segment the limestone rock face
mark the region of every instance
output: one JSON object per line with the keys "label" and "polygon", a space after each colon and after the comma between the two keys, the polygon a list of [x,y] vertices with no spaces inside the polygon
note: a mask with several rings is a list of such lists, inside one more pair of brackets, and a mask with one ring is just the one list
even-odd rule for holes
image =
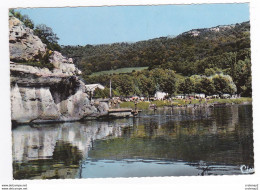
{"label": "limestone rock face", "polygon": [[96,107],[93,102],[89,100],[88,95],[79,87],[74,89],[69,87],[69,84],[62,80],[57,84],[51,83],[48,87],[45,83],[44,86],[21,86],[17,83],[13,86],[11,84],[11,111],[12,121],[19,123],[36,123],[54,121],[72,121],[81,120],[87,117],[97,117],[102,116],[107,114],[109,108],[107,104],[102,102]]}
{"label": "limestone rock face", "polygon": [[93,117],[97,117],[105,115],[109,109],[107,103],[101,103],[95,106],[94,102],[89,100],[88,95],[85,91],[85,84],[76,76],[57,75],[44,70],[41,74],[41,70],[36,68],[32,69],[20,67],[18,65],[18,69],[11,69],[11,113],[13,121],[19,123],[34,123],[50,121],[74,121],[83,119],[88,116]]}
{"label": "limestone rock face", "polygon": [[80,90],[73,95],[68,98],[69,99],[64,100],[58,104],[57,105],[61,114],[61,119],[65,121],[67,120],[71,121],[72,120],[79,120],[87,116],[91,116],[95,114],[98,114],[98,111],[96,107],[94,106],[93,105],[88,98],[88,95]]}
{"label": "limestone rock face", "polygon": [[20,87],[19,89],[18,85],[15,85],[15,86],[11,88],[11,97],[12,107],[11,105],[12,120],[22,123],[27,123],[32,122],[35,120],[55,120],[59,119],[60,114],[58,108],[55,104],[51,94],[49,90],[49,88],[28,88]]}
{"label": "limestone rock face", "polygon": [[[10,60],[15,62],[19,62],[38,61],[37,56],[41,53],[42,55],[46,53],[47,49],[45,44],[43,44],[39,37],[33,34],[33,30],[25,26],[21,21],[14,17],[15,16],[9,15],[9,40],[10,56]],[[60,52],[52,51],[49,60],[52,65],[53,63],[54,67],[53,73],[61,75],[80,75],[81,71],[74,66],[72,58],[67,58],[63,56]],[[20,65],[19,68],[16,64],[16,69],[30,69],[30,72],[38,72],[42,73],[42,68],[39,72],[39,68],[28,67]],[[43,73],[49,74],[51,73],[46,67]]]}
{"label": "limestone rock face", "polygon": [[60,52],[55,51],[51,54],[50,59],[50,63],[52,63],[56,69],[54,69],[54,72],[58,72],[71,75],[80,75],[81,73],[81,71],[77,69],[73,63],[72,57],[68,59],[63,56]]}
{"label": "limestone rock face", "polygon": [[11,98],[11,111],[12,121],[18,123],[30,123],[56,121],[72,121],[84,119],[86,117],[91,116],[98,117],[107,113],[108,107],[104,105],[101,107],[96,106],[89,100],[85,85],[78,77],[82,72],[74,66],[72,58],[67,58],[57,51],[51,52],[49,59],[50,63],[54,65],[54,69],[50,70],[47,68],[41,68],[34,66],[30,66],[20,62],[37,61],[37,56],[39,52],[43,54],[47,51],[46,46],[37,36],[33,35],[33,30],[25,27],[21,21],[11,15],[9,18],[9,26],[10,32],[9,37],[10,50]]}
{"label": "limestone rock face", "polygon": [[235,25],[222,25],[218,26],[210,28],[197,29],[193,29],[187,32],[185,32],[179,35],[186,35],[196,37],[202,35],[202,34],[210,31],[213,32],[217,33],[220,32],[226,31],[235,27]]}
{"label": "limestone rock face", "polygon": [[109,108],[108,104],[104,102],[100,102],[97,108],[99,113],[101,114],[99,115],[107,115],[108,113]]}
{"label": "limestone rock face", "polygon": [[33,34],[33,30],[29,28],[24,26],[24,25],[21,21],[14,17],[10,15],[9,18],[9,41],[10,55],[10,59],[16,61],[27,61],[35,59],[35,58],[38,54],[38,52],[44,53],[46,50],[46,45],[42,43],[42,42],[39,37],[38,37]]}

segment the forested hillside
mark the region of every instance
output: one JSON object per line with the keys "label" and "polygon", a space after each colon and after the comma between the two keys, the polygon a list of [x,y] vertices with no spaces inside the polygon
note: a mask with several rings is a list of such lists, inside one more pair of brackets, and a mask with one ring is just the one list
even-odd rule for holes
{"label": "forested hillside", "polygon": [[[223,60],[219,60],[223,55],[226,59],[230,52],[237,52],[237,60],[244,60],[246,56],[250,55],[249,51],[250,45],[249,35],[250,27],[249,22],[243,22],[245,23],[227,26],[220,26],[215,28],[194,30],[181,34],[174,38],[164,37],[133,43],[118,43],[102,45],[70,46],[63,46],[62,53],[75,59],[73,60],[87,73],[120,68],[127,67],[138,67],[149,66],[150,68],[163,67],[171,68],[186,75],[191,75],[199,72],[203,74],[205,62],[206,61],[216,60],[213,66],[220,68],[226,67],[226,65],[220,65]],[[199,70],[195,70],[197,65]]]}
{"label": "forested hillside", "polygon": [[[83,77],[91,82],[98,82],[102,83],[102,77],[89,77],[90,73],[101,71],[129,67],[149,67],[150,71],[156,68],[172,70],[184,76],[201,75],[210,76],[222,72],[223,74],[231,76],[237,88],[237,93],[246,96],[251,96],[251,68],[250,45],[250,25],[248,21],[243,23],[224,26],[218,26],[213,28],[203,29],[195,29],[181,34],[175,37],[164,37],[133,43],[119,43],[99,45],[73,46],[62,46],[62,53],[68,57],[72,57],[77,65],[83,72]],[[132,72],[128,77],[134,74]]]}

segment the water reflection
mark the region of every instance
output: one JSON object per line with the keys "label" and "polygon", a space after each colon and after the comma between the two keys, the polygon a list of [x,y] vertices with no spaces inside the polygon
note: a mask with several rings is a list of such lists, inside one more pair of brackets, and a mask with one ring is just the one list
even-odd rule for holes
{"label": "water reflection", "polygon": [[[75,178],[79,165],[80,161],[84,158],[88,157],[88,152],[96,139],[101,139],[110,135],[115,137],[120,136],[120,128],[116,126],[111,126],[106,122],[88,122],[84,123],[74,123],[52,124],[35,125],[32,127],[27,125],[23,126],[20,126],[13,130],[13,152],[14,174],[14,179],[32,178]],[[46,173],[37,176],[44,171]],[[73,172],[73,176],[69,175]],[[66,168],[69,169],[67,173]]]}
{"label": "water reflection", "polygon": [[235,106],[215,108],[187,109],[166,109],[144,112],[137,118],[110,120],[112,121],[90,121],[74,123],[52,124],[45,124],[30,126],[19,126],[13,130],[13,155],[14,179],[49,178],[77,178],[100,177],[127,177],[198,175],[218,175],[241,174],[240,166],[245,165],[253,169],[253,156],[252,105],[243,106]]}

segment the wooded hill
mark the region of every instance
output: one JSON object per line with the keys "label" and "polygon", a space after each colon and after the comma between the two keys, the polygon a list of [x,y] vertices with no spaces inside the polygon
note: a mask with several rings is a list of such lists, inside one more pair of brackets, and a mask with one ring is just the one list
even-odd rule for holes
{"label": "wooded hill", "polygon": [[150,71],[156,68],[172,70],[184,76],[201,75],[210,76],[222,72],[227,75],[231,76],[237,88],[237,93],[247,96],[251,96],[251,67],[250,44],[250,22],[244,22],[239,24],[229,25],[203,29],[195,29],[181,34],[175,37],[162,37],[134,43],[119,43],[99,45],[73,46],[62,46],[61,52],[68,57],[72,57],[77,66],[83,71],[83,76],[87,81],[103,83],[100,77],[90,78],[89,75],[94,72],[129,67],[149,67]]}
{"label": "wooded hill", "polygon": [[223,69],[226,69],[226,65],[222,63],[231,55],[227,53],[236,52],[236,60],[244,60],[246,56],[250,56],[250,26],[248,21],[240,24],[214,27],[215,28],[192,30],[179,35],[173,38],[169,37],[164,37],[133,43],[119,43],[99,45],[73,46],[62,46],[62,53],[68,57],[72,57],[76,63],[84,73],[89,74],[94,72],[129,67],[141,67],[148,66],[150,69],[158,67],[172,69],[179,73],[183,73],[185,75],[189,75],[203,73],[206,67],[210,68],[215,67]]}

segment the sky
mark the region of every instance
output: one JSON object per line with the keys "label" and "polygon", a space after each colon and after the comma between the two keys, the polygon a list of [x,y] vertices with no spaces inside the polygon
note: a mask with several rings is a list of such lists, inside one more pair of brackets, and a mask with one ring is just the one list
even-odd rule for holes
{"label": "sky", "polygon": [[64,45],[85,45],[89,44],[93,45],[100,44],[106,44],[118,42],[133,42],[155,38],[165,36],[174,36],[193,29],[213,27],[219,25],[223,25],[239,23],[246,21],[249,21],[249,3],[238,4],[232,3],[234,4],[218,4],[168,5],[146,6],[134,6],[78,7],[54,8],[36,8],[18,9],[22,14],[26,14],[32,19],[35,24],[45,24],[53,29],[54,33],[60,38],[59,44]]}

